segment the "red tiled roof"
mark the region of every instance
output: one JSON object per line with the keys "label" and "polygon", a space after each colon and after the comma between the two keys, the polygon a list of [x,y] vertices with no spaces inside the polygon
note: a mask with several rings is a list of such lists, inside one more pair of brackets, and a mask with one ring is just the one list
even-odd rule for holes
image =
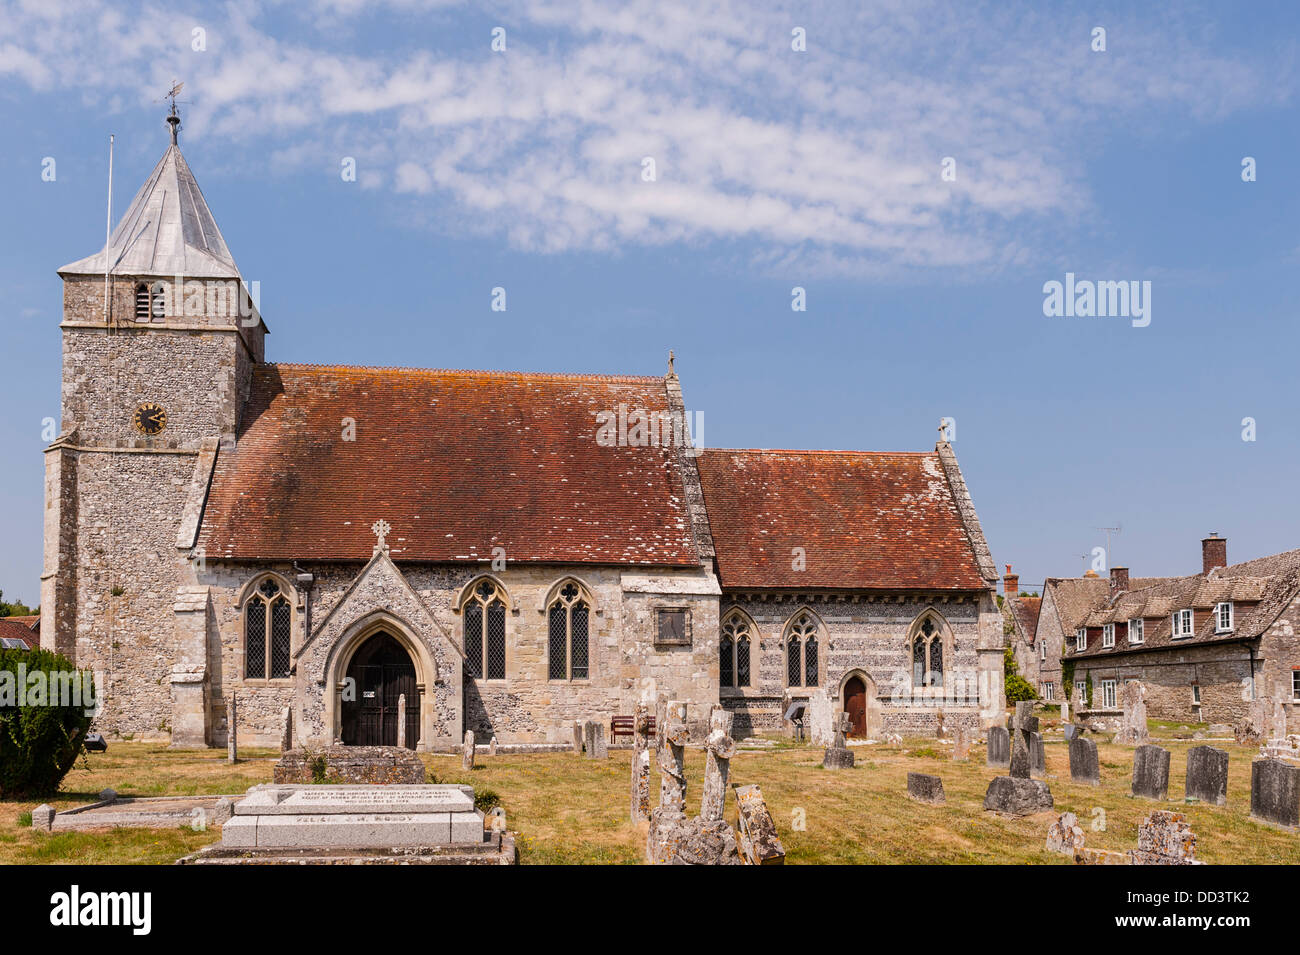
{"label": "red tiled roof", "polygon": [[[604,447],[597,443],[597,413],[627,407],[666,414],[669,398],[662,378],[534,374],[271,364],[255,368],[243,431],[233,452],[219,453],[199,539],[208,559],[369,559],[376,541],[370,526],[381,517],[392,526],[388,540],[394,560],[444,562],[493,559],[493,547],[504,547],[506,560],[578,563],[690,565],[699,563],[675,452],[656,447]],[[355,420],[355,441],[340,440],[345,417]]]}
{"label": "red tiled roof", "polygon": [[17,639],[23,641],[27,649],[33,649],[39,646],[39,640],[35,633],[31,630],[29,625],[19,622],[13,618],[0,618],[0,637]]}
{"label": "red tiled roof", "polygon": [[1027,597],[1011,596],[1006,599],[1015,620],[1025,637],[1028,644],[1032,646],[1035,642],[1037,622],[1042,601],[1042,597]]}
{"label": "red tiled roof", "polygon": [[40,620],[40,615],[12,615],[1,619],[17,622],[22,624],[30,629],[34,629]]}
{"label": "red tiled roof", "polygon": [[[985,590],[986,585],[938,454],[817,451],[706,450],[697,458],[723,587],[731,588],[788,588]],[[794,548],[804,548],[807,569],[794,570]]]}

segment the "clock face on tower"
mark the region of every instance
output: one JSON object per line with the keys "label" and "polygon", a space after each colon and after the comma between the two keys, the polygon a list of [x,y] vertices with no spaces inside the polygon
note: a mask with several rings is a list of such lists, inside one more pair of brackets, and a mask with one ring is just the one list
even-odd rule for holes
{"label": "clock face on tower", "polygon": [[166,412],[164,408],[156,403],[148,402],[142,404],[134,411],[133,424],[138,431],[147,436],[154,436],[162,432],[166,426]]}

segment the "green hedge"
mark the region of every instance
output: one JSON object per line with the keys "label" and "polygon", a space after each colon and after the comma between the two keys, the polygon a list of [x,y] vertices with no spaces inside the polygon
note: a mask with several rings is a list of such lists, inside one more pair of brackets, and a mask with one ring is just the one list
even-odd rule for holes
{"label": "green hedge", "polygon": [[[55,792],[80,753],[91,721],[90,709],[96,693],[90,671],[79,672],[67,658],[59,654],[38,650],[0,650],[0,798],[44,797]],[[80,680],[81,698],[74,704],[67,691]]]}

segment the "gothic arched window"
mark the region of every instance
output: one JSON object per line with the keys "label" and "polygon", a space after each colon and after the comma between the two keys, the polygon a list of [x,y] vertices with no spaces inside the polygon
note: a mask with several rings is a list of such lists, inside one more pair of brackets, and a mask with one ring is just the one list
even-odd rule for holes
{"label": "gothic arched window", "polygon": [[273,577],[266,577],[248,598],[244,605],[245,679],[284,679],[290,676],[291,654],[291,606],[279,583]]}
{"label": "gothic arched window", "polygon": [[942,686],[944,682],[944,634],[932,618],[927,616],[913,637],[912,648],[913,685],[918,687],[925,686]]}
{"label": "gothic arched window", "polygon": [[463,619],[464,645],[468,665],[474,677],[495,680],[505,679],[506,657],[506,607],[501,590],[493,581],[485,579],[478,583],[466,599],[462,607]]}
{"label": "gothic arched window", "polygon": [[786,645],[787,684],[792,687],[815,687],[819,685],[819,670],[817,628],[816,619],[809,613],[803,610],[793,618],[787,630]]}
{"label": "gothic arched window", "polygon": [[559,590],[548,609],[548,678],[552,680],[579,680],[589,678],[589,647],[590,599],[576,583],[568,580]]}
{"label": "gothic arched window", "polygon": [[720,685],[724,687],[750,687],[750,624],[740,612],[734,612],[726,618],[723,624],[720,645]]}

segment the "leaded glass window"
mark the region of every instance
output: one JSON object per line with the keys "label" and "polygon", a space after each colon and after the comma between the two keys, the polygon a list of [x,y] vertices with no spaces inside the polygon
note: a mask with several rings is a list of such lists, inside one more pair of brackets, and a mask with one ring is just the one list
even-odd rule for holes
{"label": "leaded glass window", "polygon": [[943,633],[931,617],[926,617],[913,639],[912,650],[913,685],[918,687],[925,686],[942,686],[944,661]]}
{"label": "leaded glass window", "polygon": [[584,592],[570,580],[561,587],[548,611],[548,677],[554,680],[580,680],[589,678],[590,606]]}
{"label": "leaded glass window", "polygon": [[724,620],[720,645],[720,685],[724,687],[746,687],[750,685],[750,651],[749,624],[746,618],[738,612],[734,612]]}
{"label": "leaded glass window", "polygon": [[735,647],[731,637],[724,634],[720,641],[719,648],[719,665],[720,685],[726,687],[734,686],[735,675],[734,658]]}
{"label": "leaded glass window", "polygon": [[244,609],[245,679],[287,679],[291,676],[292,656],[292,607],[275,578],[266,577],[247,600]]}
{"label": "leaded glass window", "polygon": [[817,628],[815,619],[808,612],[800,612],[791,623],[787,643],[787,685],[814,687],[819,685],[819,670]]}
{"label": "leaded glass window", "polygon": [[493,581],[483,580],[474,588],[463,606],[464,638],[467,665],[473,677],[494,680],[506,679],[506,609],[502,589]]}

